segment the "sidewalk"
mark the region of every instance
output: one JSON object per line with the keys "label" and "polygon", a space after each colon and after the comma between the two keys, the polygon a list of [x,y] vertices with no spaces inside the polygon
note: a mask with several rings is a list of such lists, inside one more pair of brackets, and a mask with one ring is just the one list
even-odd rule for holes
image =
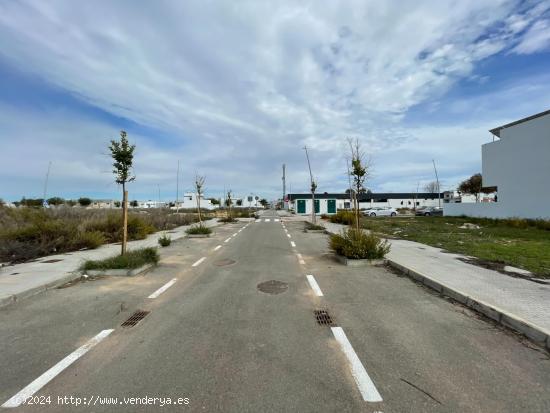
{"label": "sidewalk", "polygon": [[[438,248],[415,242],[403,240],[390,240],[391,250],[387,257],[389,263],[427,286],[480,312],[501,324],[520,332],[550,349],[550,285],[537,283],[521,278],[516,278],[494,271],[463,262],[458,258],[464,258],[463,255],[447,253]],[[322,221],[329,232],[337,233],[347,226]]]}
{"label": "sidewalk", "polygon": [[[92,259],[103,259],[114,255],[120,252],[120,244],[107,244],[93,250],[77,251],[40,258],[34,261],[2,267],[0,269],[0,307],[4,306],[45,290],[65,283],[79,277],[80,273],[76,271],[84,261]],[[158,239],[164,231],[149,235],[145,240],[129,241],[128,250],[146,247],[158,246]],[[166,232],[173,241],[184,237],[189,226],[182,226]],[[214,226],[218,224],[216,219],[206,221],[206,226]]]}

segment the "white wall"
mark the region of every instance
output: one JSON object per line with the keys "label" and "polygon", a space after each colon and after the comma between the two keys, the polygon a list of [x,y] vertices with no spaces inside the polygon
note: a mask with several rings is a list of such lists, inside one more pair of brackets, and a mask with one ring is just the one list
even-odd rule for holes
{"label": "white wall", "polygon": [[482,173],[484,186],[498,186],[498,203],[489,203],[489,207],[482,205],[473,206],[462,204],[462,212],[454,206],[443,210],[446,215],[459,215],[469,213],[475,214],[488,212],[493,217],[550,218],[550,191],[548,190],[550,181],[550,114],[501,130],[501,139],[482,146]]}

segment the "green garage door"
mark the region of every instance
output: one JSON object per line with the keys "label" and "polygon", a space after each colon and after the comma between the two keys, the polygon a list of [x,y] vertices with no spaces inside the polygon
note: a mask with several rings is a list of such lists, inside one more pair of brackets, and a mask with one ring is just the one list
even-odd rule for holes
{"label": "green garage door", "polygon": [[332,214],[336,213],[336,200],[332,200],[330,199],[328,200],[327,201],[327,213]]}
{"label": "green garage door", "polygon": [[319,213],[320,211],[320,202],[317,198],[315,201],[315,213]]}
{"label": "green garage door", "polygon": [[306,205],[305,200],[297,200],[297,213],[301,214],[305,213],[306,209]]}

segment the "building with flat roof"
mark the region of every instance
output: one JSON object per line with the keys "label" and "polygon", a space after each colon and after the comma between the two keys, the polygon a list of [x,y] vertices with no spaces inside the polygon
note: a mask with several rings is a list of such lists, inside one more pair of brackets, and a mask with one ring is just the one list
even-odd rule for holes
{"label": "building with flat roof", "polygon": [[[437,206],[443,203],[443,193],[370,193],[359,194],[358,199],[360,208],[365,209],[373,207],[388,206],[396,208],[408,208],[413,209],[426,206]],[[334,214],[341,209],[350,209],[353,207],[352,202],[348,193],[326,193],[315,193],[315,212],[318,214]],[[311,193],[292,193],[287,195],[287,202],[288,208],[293,210],[298,214],[311,214],[312,210],[312,198]]]}
{"label": "building with flat roof", "polygon": [[497,202],[461,204],[444,204],[444,214],[450,216],[457,216],[464,215],[476,217],[503,218],[515,217],[537,219],[550,219],[550,191],[546,190],[550,181],[550,109],[538,114],[521,119],[490,130],[493,136],[493,141],[482,145],[482,178],[484,187],[497,187]]}

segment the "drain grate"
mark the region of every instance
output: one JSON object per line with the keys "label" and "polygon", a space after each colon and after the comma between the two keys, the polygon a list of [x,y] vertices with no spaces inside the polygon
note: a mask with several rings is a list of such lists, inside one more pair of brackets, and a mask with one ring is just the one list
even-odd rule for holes
{"label": "drain grate", "polygon": [[54,263],[62,261],[62,259],[52,259],[48,260],[42,261],[42,263]]}
{"label": "drain grate", "polygon": [[146,316],[151,312],[147,311],[138,310],[123,323],[120,325],[123,327],[132,327],[134,326]]}
{"label": "drain grate", "polygon": [[333,321],[330,315],[327,310],[314,310],[314,313],[318,324],[322,325],[326,325],[330,326],[333,325]]}

